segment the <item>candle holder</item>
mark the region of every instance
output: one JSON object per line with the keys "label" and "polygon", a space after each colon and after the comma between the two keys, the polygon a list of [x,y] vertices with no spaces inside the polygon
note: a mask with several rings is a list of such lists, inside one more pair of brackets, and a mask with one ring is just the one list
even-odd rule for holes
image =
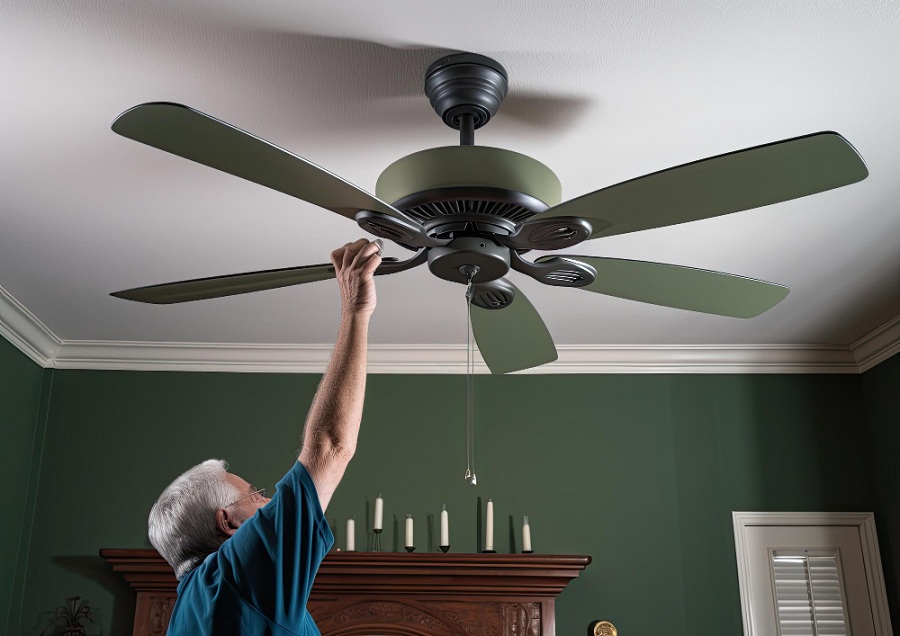
{"label": "candle holder", "polygon": [[439,546],[440,550],[444,553],[446,553],[449,551],[450,547],[449,545],[443,545]]}
{"label": "candle holder", "polygon": [[416,548],[413,546],[406,546],[405,549],[408,553],[410,553],[414,552]]}
{"label": "candle holder", "polygon": [[381,545],[380,536],[384,529],[373,529],[374,536],[373,543],[373,552],[382,552]]}
{"label": "candle holder", "polygon": [[482,553],[487,554],[495,554],[496,552],[496,550],[490,549],[489,549],[482,550]]}
{"label": "candle holder", "polygon": [[531,550],[524,550],[523,549],[522,554],[531,554],[535,551]]}

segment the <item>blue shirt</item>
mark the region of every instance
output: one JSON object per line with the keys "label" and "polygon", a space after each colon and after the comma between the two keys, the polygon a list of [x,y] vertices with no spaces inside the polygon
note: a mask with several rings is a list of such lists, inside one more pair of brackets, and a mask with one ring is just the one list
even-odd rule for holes
{"label": "blue shirt", "polygon": [[306,607],[313,581],[322,560],[334,543],[334,537],[321,508],[315,486],[305,467],[298,461],[277,485],[274,498],[238,528],[236,532],[180,581],[168,631],[169,636],[231,635],[316,635],[320,633]]}

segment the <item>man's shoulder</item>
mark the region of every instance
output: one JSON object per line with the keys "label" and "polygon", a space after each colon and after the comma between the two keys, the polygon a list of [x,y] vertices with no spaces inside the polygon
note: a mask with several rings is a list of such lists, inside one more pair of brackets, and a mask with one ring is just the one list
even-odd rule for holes
{"label": "man's shoulder", "polygon": [[301,461],[297,460],[293,465],[281,479],[278,484],[293,482],[299,482],[305,487],[311,487],[315,492],[315,485],[308,470]]}
{"label": "man's shoulder", "polygon": [[205,557],[205,559],[181,578],[177,587],[177,591],[180,597],[183,590],[192,589],[198,585],[206,587],[210,581],[220,578],[220,571],[217,556],[219,551],[214,551]]}

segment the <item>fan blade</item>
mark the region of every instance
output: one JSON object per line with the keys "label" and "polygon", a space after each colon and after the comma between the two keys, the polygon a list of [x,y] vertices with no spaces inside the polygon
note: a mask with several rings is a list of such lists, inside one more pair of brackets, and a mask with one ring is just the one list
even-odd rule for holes
{"label": "fan blade", "polygon": [[857,151],[839,133],[821,132],[713,157],[643,176],[564,202],[534,216],[529,221],[558,216],[581,217],[593,224],[592,238],[621,234],[709,218],[773,204],[848,185],[865,179],[869,173]]}
{"label": "fan blade", "polygon": [[473,304],[471,315],[472,329],[482,357],[493,374],[501,374],[536,367],[556,360],[558,355],[551,336],[539,314],[524,294],[503,278],[503,283],[513,289],[515,294],[513,301],[508,305],[500,309],[484,309]]}
{"label": "fan blade", "polygon": [[[114,297],[151,304],[169,304],[215,298],[273,289],[335,278],[334,266],[330,264],[313,265],[269,270],[188,280],[142,287],[111,293]],[[423,263],[427,260],[426,250],[421,250],[409,260],[401,261],[392,257],[384,257],[381,263],[375,271],[375,275],[384,275],[406,270]]]}
{"label": "fan blade", "polygon": [[376,211],[419,226],[415,221],[400,211],[334,174],[304,159],[251,134],[193,109],[179,104],[160,102],[137,105],[121,114],[113,123],[112,130],[123,136],[270,188],[353,219],[360,210]]}
{"label": "fan blade", "polygon": [[[560,255],[561,260],[585,263],[593,267],[597,273],[596,280],[581,289],[612,296],[658,305],[718,315],[742,318],[752,318],[772,308],[788,295],[789,289],[781,285],[730,274],[669,264],[600,257]],[[537,263],[554,258],[550,256],[537,259]]]}
{"label": "fan blade", "polygon": [[330,264],[313,265],[219,276],[146,286],[112,293],[113,297],[153,304],[169,304],[228,296],[283,287],[334,278],[334,267]]}

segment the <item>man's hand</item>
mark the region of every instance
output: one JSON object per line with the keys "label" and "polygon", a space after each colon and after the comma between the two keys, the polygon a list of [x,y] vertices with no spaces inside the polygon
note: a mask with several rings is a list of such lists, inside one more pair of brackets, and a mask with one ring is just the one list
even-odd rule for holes
{"label": "man's hand", "polygon": [[371,317],[376,305],[376,295],[373,277],[375,270],[381,262],[380,252],[381,248],[379,244],[365,239],[361,239],[332,251],[331,260],[334,266],[342,300],[342,312],[344,316],[361,317]]}

